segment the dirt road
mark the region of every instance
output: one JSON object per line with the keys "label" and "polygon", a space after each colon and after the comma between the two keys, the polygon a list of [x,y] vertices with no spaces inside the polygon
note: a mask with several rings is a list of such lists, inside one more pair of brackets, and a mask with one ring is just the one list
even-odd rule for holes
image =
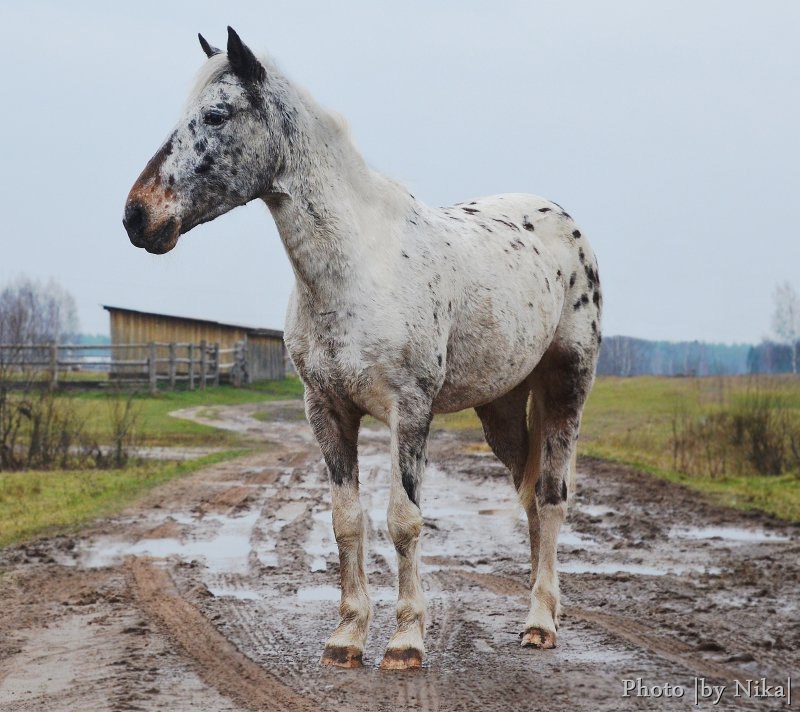
{"label": "dirt road", "polygon": [[[211,424],[243,431],[268,444],[264,453],[216,466],[159,488],[134,509],[88,528],[81,536],[51,538],[0,552],[0,709],[12,711],[69,710],[563,710],[694,709],[695,681],[726,687],[718,705],[701,698],[700,709],[784,709],[785,698],[735,697],[734,679],[766,681],[773,693],[800,669],[800,527],[716,507],[684,489],[597,462],[580,463],[577,496],[559,546],[564,615],[556,651],[538,651],[518,646],[526,609],[528,567],[526,528],[506,473],[473,434],[435,433],[423,496],[423,576],[429,610],[425,669],[394,674],[375,669],[393,628],[395,557],[386,530],[389,461],[386,431],[364,430],[360,461],[362,496],[372,523],[367,567],[376,612],[363,669],[347,671],[319,667],[320,653],[337,620],[338,568],[324,467],[297,403],[272,404],[266,421],[250,417],[256,406],[216,409]],[[639,678],[646,687],[660,687],[661,697],[624,696],[624,681]]]}

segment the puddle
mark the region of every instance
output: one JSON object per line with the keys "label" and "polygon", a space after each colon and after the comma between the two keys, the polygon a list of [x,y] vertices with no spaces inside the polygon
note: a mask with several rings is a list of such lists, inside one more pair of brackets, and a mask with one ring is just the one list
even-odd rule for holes
{"label": "puddle", "polygon": [[618,563],[612,562],[596,564],[578,560],[579,561],[559,562],[558,569],[560,573],[591,574],[609,574],[626,573],[645,576],[662,576],[670,574],[677,575],[691,572],[713,574],[719,574],[722,570],[716,567],[673,565],[665,564],[661,566],[627,563],[622,562]]}
{"label": "puddle", "polygon": [[322,510],[312,513],[312,524],[303,546],[304,551],[311,559],[310,568],[311,572],[323,572],[327,570],[327,557],[334,555],[338,556],[338,551],[333,534],[332,525],[332,510]]}
{"label": "puddle", "polygon": [[586,514],[593,517],[602,517],[608,514],[612,514],[616,511],[609,507],[602,505],[578,504],[577,509]]}
{"label": "puddle", "polygon": [[[302,587],[297,590],[297,601],[304,602],[331,601],[336,602],[340,601],[341,590],[338,586],[326,585],[320,585],[318,586]],[[391,602],[396,600],[397,596],[395,591],[386,587],[370,587],[369,592],[369,597],[372,602]]]}
{"label": "puddle", "polygon": [[259,600],[262,598],[255,591],[244,589],[229,587],[213,587],[209,586],[208,589],[211,594],[218,598],[226,597],[241,600]]}
{"label": "puddle", "polygon": [[87,552],[85,564],[89,569],[119,564],[124,557],[131,555],[145,555],[160,558],[175,557],[186,560],[201,559],[210,571],[217,573],[247,573],[249,569],[250,539],[253,529],[260,515],[260,511],[256,510],[241,516],[231,517],[220,515],[209,515],[199,518],[176,514],[171,516],[180,523],[200,525],[198,529],[209,525],[213,527],[207,538],[193,539],[185,541],[175,538],[163,538],[143,539],[134,543],[120,542],[106,538],[95,541]]}
{"label": "puddle", "polygon": [[670,537],[695,540],[720,540],[744,543],[748,542],[789,541],[789,537],[760,530],[749,529],[740,527],[731,527],[712,526],[706,527],[673,528],[670,533]]}

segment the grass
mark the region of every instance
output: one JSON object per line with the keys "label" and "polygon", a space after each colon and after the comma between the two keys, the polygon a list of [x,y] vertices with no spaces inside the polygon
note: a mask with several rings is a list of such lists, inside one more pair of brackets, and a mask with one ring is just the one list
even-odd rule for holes
{"label": "grass", "polygon": [[203,467],[242,455],[246,451],[227,451],[180,463],[151,463],[119,470],[35,471],[0,473],[0,547],[41,535],[67,531],[96,517],[110,514],[130,504],[152,487],[197,470]]}
{"label": "grass", "polygon": [[[221,452],[184,462],[150,462],[117,470],[100,469],[0,472],[0,547],[41,535],[54,533],[75,527],[95,517],[112,514],[130,504],[152,487],[218,462],[246,454],[244,439],[236,434],[170,416],[172,411],[199,406],[232,405],[298,398],[302,397],[302,385],[295,377],[280,381],[260,382],[245,388],[222,386],[205,390],[164,392],[152,397],[144,394],[135,396],[135,404],[142,416],[136,444],[144,445],[213,446],[226,448]],[[66,391],[60,398],[70,399],[86,419],[86,433],[102,445],[108,445],[111,433],[110,416],[113,402],[127,399],[127,394],[95,390],[79,393]]]}
{"label": "grass", "polygon": [[[673,420],[679,412],[689,418],[699,418],[723,407],[742,402],[754,388],[778,396],[782,405],[800,416],[800,379],[787,376],[769,376],[755,380],[745,377],[674,378],[652,377],[623,378],[599,377],[584,410],[579,453],[629,465],[655,476],[677,482],[708,495],[717,502],[740,509],[760,509],[787,520],[800,521],[800,472],[777,476],[748,475],[714,476],[707,474],[691,475],[675,471],[671,444]],[[433,429],[472,430],[480,432],[480,423],[473,410],[434,417]]]}
{"label": "grass", "polygon": [[[173,411],[194,407],[209,407],[217,405],[236,405],[269,401],[301,398],[303,391],[301,382],[296,378],[288,378],[280,381],[263,381],[244,388],[236,388],[225,385],[205,390],[164,391],[155,396],[145,394],[137,395],[135,399],[136,406],[141,414],[141,425],[137,438],[141,445],[180,446],[198,445],[227,447],[241,444],[241,437],[234,433],[170,416]],[[90,391],[77,394],[64,394],[63,398],[73,398],[87,419],[87,431],[100,442],[108,441],[110,435],[109,412],[112,399],[125,399],[127,395],[100,391]]]}
{"label": "grass", "polygon": [[579,451],[584,454],[629,465],[658,477],[682,484],[707,495],[719,503],[739,509],[760,509],[785,520],[800,521],[800,473],[795,472],[776,476],[749,474],[714,476],[708,473],[690,474],[676,471],[671,444],[673,422],[677,416],[700,420],[709,414],[745,401],[754,390],[775,396],[796,417],[800,416],[800,379],[787,376],[764,376],[756,379],[745,377],[671,378],[652,377],[622,378],[605,377],[598,379],[585,409]]}

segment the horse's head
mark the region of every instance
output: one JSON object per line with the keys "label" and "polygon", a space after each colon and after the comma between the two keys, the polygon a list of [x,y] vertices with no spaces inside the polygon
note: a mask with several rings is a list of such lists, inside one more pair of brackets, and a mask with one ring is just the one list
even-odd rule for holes
{"label": "horse's head", "polygon": [[176,245],[180,235],[197,226],[269,192],[283,158],[286,141],[276,134],[275,127],[287,124],[286,110],[268,98],[266,69],[232,29],[228,28],[227,54],[211,46],[200,35],[200,42],[209,60],[176,128],[148,163],[129,193],[125,207],[123,223],[132,243],[154,254],[165,254]]}

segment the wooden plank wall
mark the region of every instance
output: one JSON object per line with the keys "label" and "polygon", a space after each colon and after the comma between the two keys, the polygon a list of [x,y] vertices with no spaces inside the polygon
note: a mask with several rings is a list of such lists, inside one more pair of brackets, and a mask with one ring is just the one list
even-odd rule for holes
{"label": "wooden plank wall", "polygon": [[[240,341],[247,339],[248,375],[251,381],[266,379],[283,379],[286,375],[283,340],[279,337],[255,334],[239,327],[204,323],[193,320],[121,311],[109,310],[112,344],[180,343],[191,343],[198,344],[203,340],[210,344],[219,343],[221,349],[233,348]],[[139,349],[128,349],[119,359],[139,360],[148,358],[147,347]],[[168,357],[167,347],[161,347],[158,352],[159,359]],[[185,367],[177,369],[183,373]]]}

